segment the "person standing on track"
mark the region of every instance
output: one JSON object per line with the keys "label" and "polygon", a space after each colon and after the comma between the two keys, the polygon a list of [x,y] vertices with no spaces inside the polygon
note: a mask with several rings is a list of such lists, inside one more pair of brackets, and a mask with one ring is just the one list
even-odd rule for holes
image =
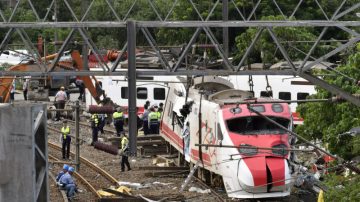
{"label": "person standing on track", "polygon": [[91,121],[90,119],[92,131],[92,139],[91,146],[94,146],[95,142],[99,141],[98,140],[98,136],[99,124],[99,120],[98,113],[97,115],[96,113],[91,115]]}
{"label": "person standing on track", "polygon": [[23,93],[24,99],[26,102],[27,98],[27,94],[29,85],[29,79],[24,79],[23,86]]}
{"label": "person standing on track", "polygon": [[[161,107],[159,107],[156,112],[158,117],[158,121],[157,134],[160,134],[159,131],[160,133],[159,129],[160,131],[161,123],[161,118],[163,110],[163,108]],[[162,104],[161,102],[160,104]]]}
{"label": "person standing on track", "polygon": [[122,111],[120,107],[118,107],[116,112],[113,113],[113,117],[114,125],[116,130],[117,136],[121,136],[120,135],[123,130],[124,122],[124,116]]}
{"label": "person standing on track", "polygon": [[129,172],[131,170],[130,165],[128,160],[129,150],[129,141],[125,133],[123,132],[122,131],[120,146],[121,148],[120,153],[122,157],[121,162],[121,172],[124,172],[125,170],[125,164]]}
{"label": "person standing on track", "polygon": [[62,146],[62,153],[63,159],[69,159],[70,149],[71,138],[69,134],[70,134],[70,128],[67,124],[67,122],[65,119],[63,122],[63,127],[61,128],[61,132],[62,138],[61,136]]}
{"label": "person standing on track", "polygon": [[143,129],[144,135],[148,135],[149,133],[149,129],[148,116],[149,114],[148,105],[145,104],[144,107],[144,111],[142,117],[143,125]]}
{"label": "person standing on track", "polygon": [[14,78],[12,83],[10,87],[10,103],[13,104],[15,99],[16,85],[16,79]]}
{"label": "person standing on track", "polygon": [[106,123],[106,114],[100,114],[98,115],[99,117],[99,127],[98,127],[101,134],[104,134],[104,127]]}
{"label": "person standing on track", "polygon": [[82,101],[83,103],[85,100],[85,86],[83,80],[79,78],[77,78],[75,82],[75,84],[79,89],[79,95],[78,100]]}
{"label": "person standing on track", "polygon": [[154,107],[151,107],[150,110],[151,111],[148,116],[148,122],[150,130],[150,134],[158,134],[159,123],[158,118],[157,112],[155,111]]}
{"label": "person standing on track", "polygon": [[[64,109],[65,105],[65,103],[68,97],[65,91],[65,88],[62,86],[55,96],[55,100],[56,108],[59,109]],[[60,119],[60,113],[62,113],[58,111],[56,114],[56,120],[59,121]]]}

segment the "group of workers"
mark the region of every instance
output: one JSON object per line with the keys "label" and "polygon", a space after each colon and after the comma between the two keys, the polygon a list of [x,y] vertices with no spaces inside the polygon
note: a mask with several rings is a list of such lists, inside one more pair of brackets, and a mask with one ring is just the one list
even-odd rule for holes
{"label": "group of workers", "polygon": [[79,192],[78,191],[77,187],[72,177],[73,174],[75,170],[74,168],[69,166],[65,164],[62,171],[60,171],[56,178],[57,185],[61,188],[65,190],[69,201],[71,201],[73,198],[75,194],[75,192]]}
{"label": "group of workers", "polygon": [[143,123],[143,127],[144,135],[153,134],[159,134],[160,122],[163,110],[163,103],[161,103],[160,102],[159,107],[156,105],[150,107],[150,102],[146,100],[146,104],[144,106],[144,112],[142,116]]}
{"label": "group of workers", "polygon": [[91,146],[94,146],[94,143],[98,141],[98,133],[101,132],[101,134],[104,134],[104,127],[106,123],[106,119],[107,115],[105,114],[101,114],[95,113],[91,115],[90,120],[92,131],[92,139]]}
{"label": "group of workers", "polygon": [[[124,123],[125,119],[123,110],[119,106],[112,116],[117,136],[120,136],[120,155],[122,156],[121,161],[121,171],[125,171],[125,166],[129,170],[131,170],[130,165],[128,158],[129,152],[129,141],[127,136],[124,131]],[[162,114],[163,108],[163,104],[160,102],[159,107],[155,106],[149,107],[150,103],[148,100],[144,106],[144,112],[142,116],[142,124],[144,135],[153,134],[159,134],[160,119]],[[98,139],[98,135],[99,131],[104,133],[104,126],[106,122],[106,114],[101,114],[93,113],[91,116],[92,139],[91,146],[94,146]],[[70,132],[70,128],[68,125],[66,120],[63,121],[63,126],[61,129],[61,133],[62,153],[63,159],[69,159],[71,139]],[[60,100],[66,100],[66,94],[62,87],[58,94],[59,94],[58,98],[62,98]]]}

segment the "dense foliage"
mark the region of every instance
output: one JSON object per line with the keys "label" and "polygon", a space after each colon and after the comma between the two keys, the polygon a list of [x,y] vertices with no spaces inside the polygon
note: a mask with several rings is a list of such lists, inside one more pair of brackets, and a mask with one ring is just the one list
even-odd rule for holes
{"label": "dense foliage", "polygon": [[346,177],[339,175],[327,175],[325,179],[325,183],[329,189],[324,195],[325,199],[325,201],[334,201],[349,202],[358,201],[360,197],[360,176],[358,175],[352,175],[348,177],[344,178]]}
{"label": "dense foliage", "polygon": [[[344,102],[342,103],[308,103],[299,105],[298,110],[304,119],[304,125],[302,125],[297,128],[297,132],[311,140],[321,140],[325,143],[326,142],[330,151],[347,159],[360,155],[360,137],[358,134],[355,138],[348,136],[338,136],[341,134],[348,131],[352,128],[360,126],[360,108],[348,102]],[[360,73],[359,69],[360,65],[360,47],[358,47],[358,52],[350,56],[345,64],[337,68],[337,70],[358,80],[360,79]],[[342,76],[333,74],[323,78],[329,83],[340,87],[351,94],[360,94],[360,87],[355,84],[357,83]],[[329,98],[334,95],[323,89],[317,87],[317,94],[311,96],[311,98]]]}

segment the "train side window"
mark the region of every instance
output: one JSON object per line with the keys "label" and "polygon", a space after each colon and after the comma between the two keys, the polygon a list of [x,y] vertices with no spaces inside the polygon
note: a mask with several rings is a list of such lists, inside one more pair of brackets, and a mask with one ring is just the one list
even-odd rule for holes
{"label": "train side window", "polygon": [[279,92],[279,99],[284,100],[291,100],[291,93],[289,92]]}
{"label": "train side window", "polygon": [[297,100],[305,100],[308,95],[309,97],[309,93],[297,93]]}
{"label": "train side window", "polygon": [[121,98],[124,99],[128,99],[128,87],[121,87]]}
{"label": "train side window", "polygon": [[219,140],[223,140],[223,136],[220,125],[218,122],[217,127],[217,139]]}
{"label": "train side window", "polygon": [[165,88],[154,88],[154,100],[165,100]]}
{"label": "train side window", "polygon": [[260,97],[273,97],[273,92],[271,91],[261,91],[260,93]]}
{"label": "train side window", "polygon": [[137,98],[140,99],[147,99],[148,95],[147,88],[137,88]]}

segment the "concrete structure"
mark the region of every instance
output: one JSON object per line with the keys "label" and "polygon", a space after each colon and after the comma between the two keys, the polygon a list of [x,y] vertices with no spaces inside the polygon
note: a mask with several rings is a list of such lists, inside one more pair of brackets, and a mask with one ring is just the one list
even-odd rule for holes
{"label": "concrete structure", "polygon": [[0,201],[18,201],[25,202],[30,201],[48,201],[49,197],[48,190],[47,136],[46,135],[46,109],[45,105],[35,104],[15,105],[3,104],[0,107],[0,159]]}

